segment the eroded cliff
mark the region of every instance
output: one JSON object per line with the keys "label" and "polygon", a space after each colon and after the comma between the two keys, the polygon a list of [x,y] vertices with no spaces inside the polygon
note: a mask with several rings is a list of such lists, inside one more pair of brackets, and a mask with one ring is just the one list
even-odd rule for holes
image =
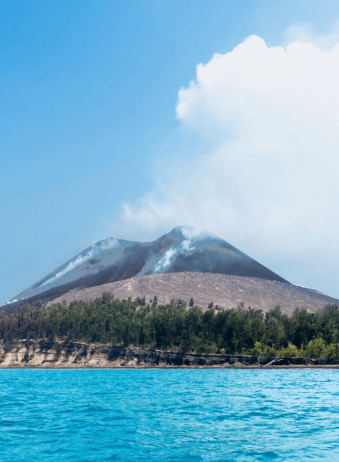
{"label": "eroded cliff", "polygon": [[223,368],[246,367],[324,366],[339,367],[339,361],[330,361],[323,359],[314,360],[302,358],[270,358],[242,355],[234,355],[222,354],[218,355],[198,354],[184,354],[173,352],[130,347],[90,344],[79,342],[71,342],[40,340],[22,340],[10,343],[0,343],[0,368],[144,368],[155,367],[162,368],[179,367],[183,368],[198,367],[219,367]]}

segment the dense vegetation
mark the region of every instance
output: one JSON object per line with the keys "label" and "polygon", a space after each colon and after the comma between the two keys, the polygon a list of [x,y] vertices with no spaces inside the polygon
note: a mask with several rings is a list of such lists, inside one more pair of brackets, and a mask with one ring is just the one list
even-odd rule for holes
{"label": "dense vegetation", "polygon": [[167,305],[158,305],[156,298],[147,305],[144,299],[115,301],[110,294],[104,293],[101,299],[90,302],[73,302],[69,305],[59,304],[47,308],[43,307],[35,308],[25,305],[21,311],[11,316],[3,316],[0,320],[0,340],[8,342],[20,339],[62,339],[66,341],[83,340],[87,342],[145,346],[152,348],[184,352],[213,353],[229,353],[266,355],[321,357],[339,358],[339,305],[328,305],[319,313],[310,313],[304,309],[297,309],[291,317],[282,314],[279,306],[265,314],[261,310],[247,309],[242,305],[230,310],[215,310],[212,306],[205,312],[193,305],[188,311],[184,302],[173,302]]}

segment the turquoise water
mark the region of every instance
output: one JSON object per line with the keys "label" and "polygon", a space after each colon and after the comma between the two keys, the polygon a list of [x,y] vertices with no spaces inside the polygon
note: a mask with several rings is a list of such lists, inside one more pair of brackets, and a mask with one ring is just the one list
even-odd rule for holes
{"label": "turquoise water", "polygon": [[0,370],[0,461],[125,461],[219,461],[281,461],[286,460],[339,461],[339,371],[332,370],[75,370]]}

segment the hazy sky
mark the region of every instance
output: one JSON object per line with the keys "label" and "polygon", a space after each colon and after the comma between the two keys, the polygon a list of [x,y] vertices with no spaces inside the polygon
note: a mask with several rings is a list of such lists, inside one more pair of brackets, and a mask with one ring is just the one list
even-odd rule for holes
{"label": "hazy sky", "polygon": [[326,0],[289,1],[147,0],[112,1],[60,0],[56,1],[13,1],[0,3],[0,145],[0,303],[14,296],[95,241],[109,236],[150,241],[178,225],[198,226],[212,231],[291,282],[313,288],[339,298],[339,216],[338,212],[339,194],[339,2]]}

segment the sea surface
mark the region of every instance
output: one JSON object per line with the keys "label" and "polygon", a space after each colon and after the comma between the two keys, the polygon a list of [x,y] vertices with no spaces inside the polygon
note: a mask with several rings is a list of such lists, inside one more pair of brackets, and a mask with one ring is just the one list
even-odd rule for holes
{"label": "sea surface", "polygon": [[307,461],[339,461],[339,370],[212,370],[0,370],[0,461],[59,461],[79,462],[84,461],[176,461]]}

